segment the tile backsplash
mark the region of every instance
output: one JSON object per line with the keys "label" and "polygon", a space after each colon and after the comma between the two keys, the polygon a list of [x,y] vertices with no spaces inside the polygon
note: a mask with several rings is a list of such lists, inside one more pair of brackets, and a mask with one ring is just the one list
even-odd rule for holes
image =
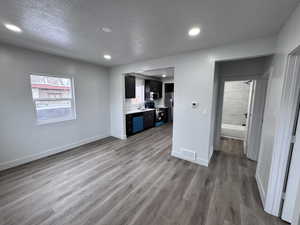
{"label": "tile backsplash", "polygon": [[[144,104],[145,102],[138,103],[137,104],[136,99],[125,99],[125,101],[124,108],[125,112],[133,111],[139,108],[144,107]],[[156,100],[154,100],[156,106],[162,105],[162,100],[160,99]]]}
{"label": "tile backsplash", "polygon": [[142,103],[138,103],[134,100],[136,99],[125,99],[125,105],[124,103],[125,111],[125,112],[132,111],[144,106],[144,102]]}

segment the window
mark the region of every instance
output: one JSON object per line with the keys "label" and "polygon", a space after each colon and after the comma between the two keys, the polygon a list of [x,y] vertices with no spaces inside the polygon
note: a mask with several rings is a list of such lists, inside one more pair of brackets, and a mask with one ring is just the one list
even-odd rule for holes
{"label": "window", "polygon": [[43,124],[56,122],[75,119],[76,118],[74,97],[73,90],[73,79],[69,78],[54,77],[46,76],[35,75],[31,75],[31,83],[32,95],[36,113],[37,119],[38,124]]}

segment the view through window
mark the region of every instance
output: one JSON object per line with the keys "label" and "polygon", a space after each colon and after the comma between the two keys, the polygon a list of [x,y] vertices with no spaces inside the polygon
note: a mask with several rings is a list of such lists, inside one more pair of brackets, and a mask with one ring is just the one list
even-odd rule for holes
{"label": "view through window", "polygon": [[75,111],[73,93],[73,84],[72,79],[68,78],[54,77],[49,76],[31,75],[31,84],[33,101],[34,101],[37,118],[38,123],[48,123],[61,121],[75,119]]}

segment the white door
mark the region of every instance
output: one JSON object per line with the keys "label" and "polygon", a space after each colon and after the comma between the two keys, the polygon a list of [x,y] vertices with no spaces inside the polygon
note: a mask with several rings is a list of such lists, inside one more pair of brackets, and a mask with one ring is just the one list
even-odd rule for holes
{"label": "white door", "polygon": [[293,218],[292,225],[300,225],[300,183],[298,183],[298,193],[296,201],[295,209]]}
{"label": "white door", "polygon": [[251,104],[249,117],[248,122],[249,120],[248,126],[247,133],[246,154],[249,159],[256,161],[258,160],[259,149],[260,145],[261,133],[265,103],[266,94],[267,86],[267,79],[263,79],[259,80],[254,81],[252,89],[253,89],[253,93],[251,99]]}
{"label": "white door", "polygon": [[293,219],[293,216],[296,205],[296,201],[298,192],[298,186],[300,182],[300,125],[299,121],[300,111],[300,97],[298,101],[297,112],[295,118],[293,131],[292,136],[293,136],[290,147],[289,159],[287,171],[286,184],[285,188],[284,193],[283,205],[281,218],[286,221],[291,223]]}
{"label": "white door", "polygon": [[254,91],[255,81],[252,81],[250,87],[249,97],[248,106],[247,114],[246,129],[246,134],[244,142],[244,154],[247,155],[248,144],[249,134],[250,134],[249,131],[251,129],[249,129],[252,125],[251,126],[252,117],[253,103]]}

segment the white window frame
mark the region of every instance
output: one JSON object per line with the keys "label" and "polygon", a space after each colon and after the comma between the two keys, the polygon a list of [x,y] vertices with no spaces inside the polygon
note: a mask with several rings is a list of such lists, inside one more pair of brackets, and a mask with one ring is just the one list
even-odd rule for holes
{"label": "white window frame", "polygon": [[[33,105],[35,113],[36,119],[36,124],[38,125],[42,125],[56,123],[75,120],[77,119],[76,107],[75,100],[75,85],[74,78],[72,77],[61,75],[63,76],[58,75],[38,74],[35,73],[31,74],[30,75],[30,88],[32,97]],[[31,78],[32,75],[35,76],[54,77],[56,78],[69,79],[71,80],[71,89],[72,93],[71,98],[58,98],[60,99],[54,98],[44,98],[34,99],[32,91],[32,87]],[[39,120],[38,119],[37,109],[36,104],[37,101],[54,101],[57,100],[62,100],[60,101],[69,100],[71,101],[72,115],[71,117],[59,118],[55,119]]]}

